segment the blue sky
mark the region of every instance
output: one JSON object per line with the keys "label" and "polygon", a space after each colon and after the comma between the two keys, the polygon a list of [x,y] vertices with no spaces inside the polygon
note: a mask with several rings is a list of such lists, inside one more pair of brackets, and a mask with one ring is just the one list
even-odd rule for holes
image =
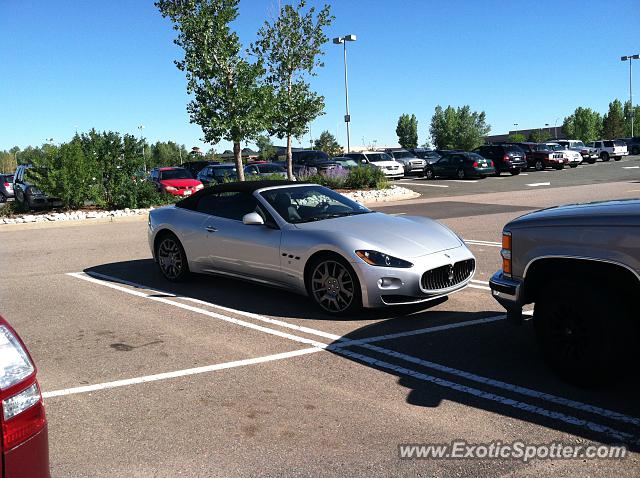
{"label": "blue sky", "polygon": [[[505,132],[518,122],[521,129],[560,122],[578,106],[588,106],[604,113],[612,98],[628,99],[628,64],[620,61],[619,56],[640,52],[640,3],[636,0],[580,1],[344,0],[330,2],[336,19],[328,32],[329,37],[353,33],[359,40],[348,45],[349,86],[351,117],[351,144],[396,145],[395,126],[400,113],[415,113],[419,122],[419,142],[426,140],[430,121],[435,105],[470,105],[474,110],[485,110],[494,134]],[[100,129],[138,134],[137,125],[145,124],[144,135],[149,141],[172,140],[191,146],[212,147],[202,143],[200,127],[189,124],[184,74],[172,64],[182,53],[171,43],[175,33],[148,0],[81,1],[77,0],[0,0],[0,55],[3,65],[0,85],[0,149],[42,144],[48,137],[57,142],[67,141],[76,130]],[[328,43],[324,58],[325,66],[311,84],[326,100],[326,114],[310,124],[312,138],[327,129],[345,144],[342,47]],[[273,10],[277,0],[241,0],[237,31],[246,46],[254,39],[256,31]],[[230,146],[224,142],[214,147],[220,152]],[[636,77],[640,77],[640,62],[636,62]],[[309,134],[301,143],[309,145]]]}

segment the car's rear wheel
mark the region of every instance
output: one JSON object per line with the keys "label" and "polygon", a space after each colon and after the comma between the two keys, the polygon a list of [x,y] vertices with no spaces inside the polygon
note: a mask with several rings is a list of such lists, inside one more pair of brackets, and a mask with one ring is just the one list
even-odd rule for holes
{"label": "car's rear wheel", "polygon": [[308,267],[307,287],[308,292],[313,301],[324,311],[333,315],[342,316],[351,314],[359,310],[362,305],[360,285],[356,273],[346,260],[336,254],[329,254],[316,258]]}
{"label": "car's rear wheel", "polygon": [[519,175],[521,171],[520,169],[515,169],[510,171],[511,175],[516,176],[514,175]]}
{"label": "car's rear wheel", "polygon": [[615,160],[613,161],[619,161],[623,158],[620,156],[612,158]]}
{"label": "car's rear wheel", "polygon": [[555,168],[557,170],[563,170],[564,168],[564,164],[558,164],[560,165],[556,165]]}
{"label": "car's rear wheel", "polygon": [[631,335],[628,331],[630,323],[623,296],[602,285],[586,294],[582,294],[575,281],[563,280],[554,280],[542,291],[535,304],[534,325],[540,346],[546,361],[553,370],[566,380],[581,385],[594,385],[614,376],[616,371],[616,364],[625,350],[624,340]]}
{"label": "car's rear wheel", "polygon": [[2,193],[0,193],[0,203],[5,203],[7,199],[6,198],[4,194]]}
{"label": "car's rear wheel", "polygon": [[577,164],[573,163],[575,164],[570,164],[571,169],[572,168],[575,168],[579,165]]}
{"label": "car's rear wheel", "polygon": [[610,159],[609,154],[606,152],[602,152],[600,156],[600,158],[603,160],[601,161],[608,162]]}
{"label": "car's rear wheel", "polygon": [[633,148],[632,146],[631,153],[633,155],[640,155],[640,147],[634,146]]}
{"label": "car's rear wheel", "polygon": [[598,158],[592,158],[594,157],[588,159],[588,161],[589,164],[595,164],[595,163],[597,159]]}
{"label": "car's rear wheel", "polygon": [[544,170],[544,162],[541,160],[536,160],[534,166],[534,167],[536,171],[540,171]]}
{"label": "car's rear wheel", "polygon": [[172,233],[164,233],[157,242],[156,256],[159,267],[162,274],[167,280],[174,282],[184,281],[190,274],[186,254],[182,245],[177,237]]}
{"label": "car's rear wheel", "polygon": [[462,179],[461,180],[466,178],[466,174],[463,168],[459,168],[457,171],[456,176],[457,174],[458,179]]}
{"label": "car's rear wheel", "polygon": [[435,179],[435,174],[432,168],[426,168],[424,172],[424,177],[429,180],[431,180]]}

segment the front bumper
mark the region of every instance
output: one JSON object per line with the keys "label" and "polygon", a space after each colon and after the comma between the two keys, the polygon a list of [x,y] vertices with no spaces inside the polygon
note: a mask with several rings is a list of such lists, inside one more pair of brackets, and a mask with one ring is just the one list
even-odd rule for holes
{"label": "front bumper", "polygon": [[382,169],[382,170],[384,174],[387,178],[400,178],[404,177],[405,173],[403,169],[392,170]]}
{"label": "front bumper", "polygon": [[489,285],[494,299],[507,310],[507,317],[519,321],[521,318],[523,304],[522,295],[522,281],[504,276],[503,270],[499,270],[490,278]]}
{"label": "front bumper", "polygon": [[414,265],[410,268],[400,268],[380,267],[368,265],[364,261],[352,262],[352,265],[358,276],[362,291],[362,300],[364,308],[371,308],[421,303],[433,300],[463,289],[473,277],[475,268],[465,280],[444,289],[434,290],[425,290],[422,286],[422,277],[425,272],[443,266],[475,258],[465,245],[411,259],[410,260]]}

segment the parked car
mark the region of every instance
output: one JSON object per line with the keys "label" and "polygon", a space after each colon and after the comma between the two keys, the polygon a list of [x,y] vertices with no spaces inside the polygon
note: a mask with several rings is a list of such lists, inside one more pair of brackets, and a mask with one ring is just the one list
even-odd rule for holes
{"label": "parked car", "polygon": [[10,199],[14,198],[14,191],[13,186],[14,174],[0,174],[0,203],[3,203]]}
{"label": "parked car", "polygon": [[577,151],[572,150],[565,147],[556,142],[548,142],[544,144],[549,146],[552,150],[558,152],[562,153],[565,159],[567,160],[566,163],[570,168],[575,168],[582,162],[582,158],[581,154]]}
{"label": "parked car", "polygon": [[439,160],[425,167],[425,177],[428,179],[434,179],[437,177],[454,177],[460,179],[465,179],[471,177],[478,177],[483,178],[489,175],[494,175],[496,171],[492,161],[481,156],[475,153],[460,152],[443,155]]}
{"label": "parked car", "polygon": [[400,178],[404,177],[404,168],[402,164],[394,160],[391,156],[386,153],[373,151],[365,151],[357,153],[346,153],[344,156],[352,159],[361,165],[370,164],[381,169],[387,178]]}
{"label": "parked car", "polygon": [[0,316],[0,386],[0,399],[2,403],[2,412],[0,416],[0,422],[2,430],[2,478],[46,478],[50,476],[49,465],[49,451],[47,421],[40,389],[37,379],[37,369],[23,341],[5,319]]}
{"label": "parked car", "polygon": [[323,174],[329,170],[337,168],[337,164],[331,160],[329,156],[324,151],[310,150],[292,151],[292,162],[296,169],[309,171],[313,167],[319,174]]}
{"label": "parked car", "polygon": [[598,154],[595,148],[591,148],[585,145],[582,141],[578,140],[553,140],[562,146],[566,149],[568,149],[579,152],[582,157],[582,161],[585,161],[591,164],[595,163],[598,157]]}
{"label": "parked car", "polygon": [[528,167],[532,167],[537,171],[541,171],[549,167],[560,170],[564,168],[564,166],[568,161],[560,151],[555,151],[550,147],[543,143],[534,143],[529,142],[525,143],[513,143],[525,151],[527,163]]}
{"label": "parked car", "polygon": [[345,315],[361,309],[427,302],[464,288],[475,273],[475,258],[460,238],[445,226],[426,217],[394,216],[372,211],[330,189],[314,184],[304,184],[285,181],[252,181],[218,185],[208,188],[176,204],[151,211],[148,232],[149,246],[163,276],[170,281],[184,280],[190,272],[217,274],[284,288],[310,297],[321,310],[332,315]]}
{"label": "parked car", "polygon": [[283,179],[287,179],[287,174],[286,169],[282,166],[278,164],[271,163],[265,162],[253,162],[244,167],[244,171],[245,175],[252,176],[266,177],[271,176],[278,176]]}
{"label": "parked car", "polygon": [[496,175],[500,175],[501,172],[508,172],[513,175],[518,175],[523,170],[527,168],[527,162],[525,153],[519,146],[504,144],[499,145],[484,145],[472,151],[492,161],[496,171]]}
{"label": "parked car", "polygon": [[188,196],[198,191],[204,187],[201,181],[194,179],[188,171],[181,167],[162,167],[153,169],[150,174],[150,180],[155,183],[159,191],[176,196]]}
{"label": "parked car", "polygon": [[522,306],[535,303],[533,320],[538,339],[547,362],[565,378],[577,383],[587,384],[610,376],[624,364],[625,356],[631,360],[631,351],[637,360],[638,341],[640,334],[637,299],[640,295],[640,200],[622,200],[551,208],[525,215],[510,222],[504,227],[501,252],[503,267],[489,280],[493,297],[506,308],[508,318],[518,323],[522,321]]}
{"label": "parked car", "polygon": [[225,182],[236,181],[237,179],[237,169],[234,163],[224,163],[220,164],[216,164],[210,165],[202,169],[196,178],[204,185],[207,186],[211,184],[216,184]]}
{"label": "parked car", "polygon": [[600,159],[605,162],[609,161],[612,157],[615,161],[619,161],[624,156],[629,155],[625,141],[615,140],[599,140],[587,143],[587,146],[594,148]]}
{"label": "parked car", "polygon": [[220,164],[220,161],[197,160],[199,161],[190,161],[182,164],[181,166],[189,172],[193,178],[197,178],[199,172],[207,166],[215,164]]}
{"label": "parked car", "polygon": [[627,147],[629,154],[634,155],[640,155],[640,137],[634,137],[632,138],[622,138],[618,140],[623,141],[624,141],[627,146]]}
{"label": "parked car", "polygon": [[414,153],[404,149],[394,150],[388,148],[385,152],[394,158],[394,160],[402,164],[403,166],[405,175],[417,175],[421,176],[424,175],[424,169],[426,164],[427,164],[425,160],[417,157]]}
{"label": "parked car", "polygon": [[34,209],[40,209],[54,207],[62,207],[62,202],[59,198],[49,197],[36,186],[33,182],[34,173],[45,175],[49,172],[42,168],[34,169],[33,165],[19,165],[14,174],[13,183],[13,187],[15,200],[22,208],[27,210]]}

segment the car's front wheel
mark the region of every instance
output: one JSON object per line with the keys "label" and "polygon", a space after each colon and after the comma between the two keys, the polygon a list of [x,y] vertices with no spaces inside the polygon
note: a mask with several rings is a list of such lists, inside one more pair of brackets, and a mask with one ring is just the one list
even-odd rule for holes
{"label": "car's front wheel", "polygon": [[595,164],[597,158],[592,157],[588,159],[588,163],[591,164]]}
{"label": "car's front wheel", "polygon": [[614,158],[613,157],[614,161],[619,161],[623,158],[620,156],[615,157]]}
{"label": "car's front wheel", "polygon": [[544,170],[544,162],[541,160],[536,160],[534,166],[534,167],[536,171],[540,171]]}
{"label": "car's front wheel", "polygon": [[185,280],[190,274],[186,254],[182,245],[177,237],[172,233],[165,233],[157,240],[156,257],[162,275],[168,280],[174,282],[180,282]]}
{"label": "car's front wheel", "polygon": [[424,177],[429,180],[431,180],[435,179],[435,174],[432,168],[426,168],[424,172]]}
{"label": "car's front wheel", "polygon": [[607,152],[603,152],[602,154],[601,152],[600,158],[601,158],[603,162],[608,162],[610,159],[609,154]]}
{"label": "car's front wheel", "polygon": [[457,174],[458,179],[462,180],[465,179],[466,175],[465,171],[463,168],[459,168],[457,171],[456,176]]}
{"label": "car's front wheel", "polygon": [[603,285],[586,295],[575,285],[575,281],[555,280],[550,283],[540,294],[535,304],[534,317],[534,326],[543,355],[550,367],[566,380],[581,385],[594,385],[612,377],[616,370],[615,365],[625,348],[623,344],[625,337],[631,335],[626,332],[629,322],[628,314],[623,297],[619,294]]}
{"label": "car's front wheel", "polygon": [[511,175],[516,176],[514,175],[519,175],[521,171],[520,169],[512,169],[514,170],[510,170]]}
{"label": "car's front wheel", "polygon": [[306,280],[309,296],[322,310],[333,315],[342,316],[354,313],[361,309],[362,305],[360,285],[356,273],[347,261],[336,254],[329,254],[318,257],[307,267],[308,273]]}

